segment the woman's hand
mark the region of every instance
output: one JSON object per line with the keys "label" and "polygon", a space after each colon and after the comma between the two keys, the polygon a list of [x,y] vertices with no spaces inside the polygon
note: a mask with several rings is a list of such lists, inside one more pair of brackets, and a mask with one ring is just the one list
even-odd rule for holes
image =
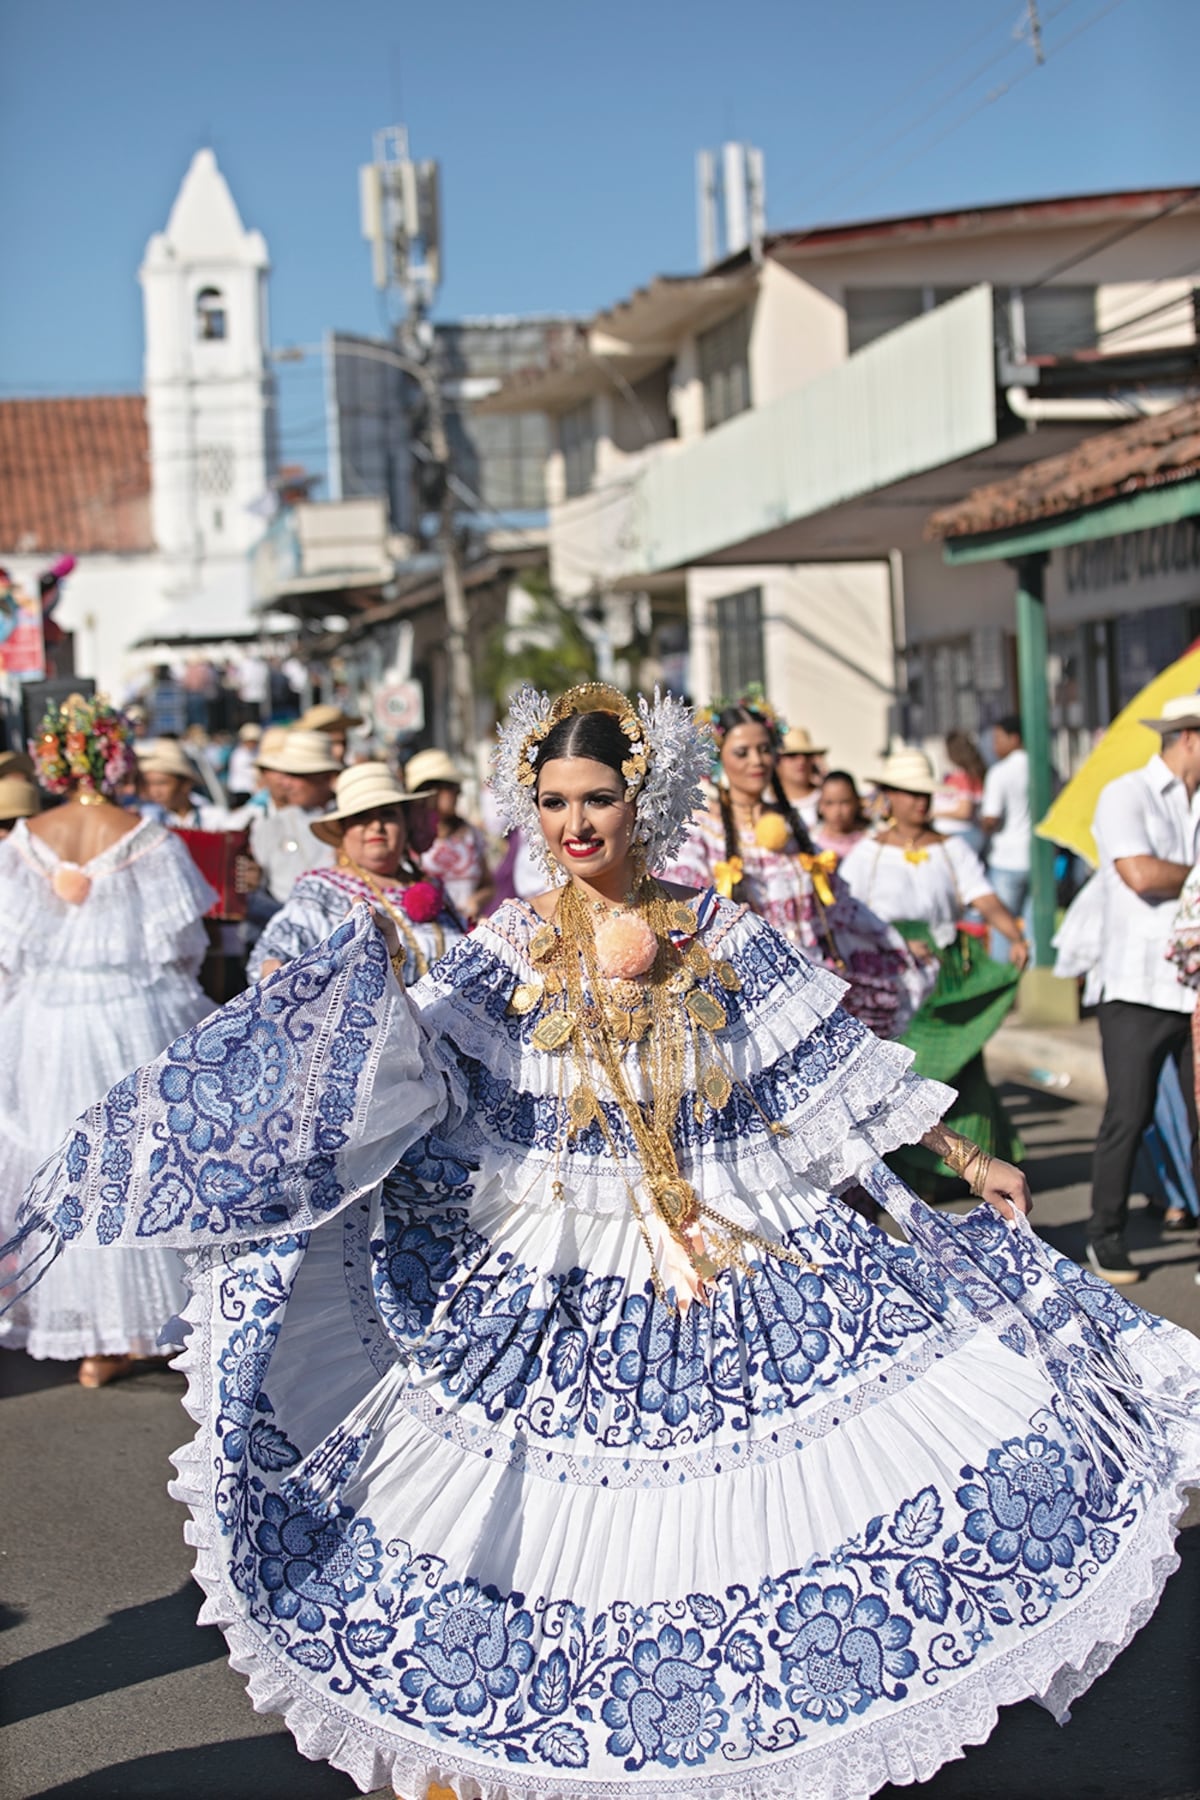
{"label": "woman's hand", "polygon": [[284,966],[282,959],[276,958],[265,958],[261,966],[259,980],[264,981]]}
{"label": "woman's hand", "polygon": [[1006,1219],[1011,1219],[1016,1212],[1027,1216],[1032,1211],[1032,1200],[1027,1180],[1021,1168],[993,1157],[988,1169],[980,1197],[993,1207]]}
{"label": "woman's hand", "polygon": [[916,962],[921,965],[936,960],[935,954],[927,942],[921,939],[906,939],[906,946]]}
{"label": "woman's hand", "polygon": [[1023,971],[1027,968],[1030,958],[1030,947],[1026,939],[1022,936],[1010,941],[1010,961],[1018,970]]}
{"label": "woman's hand", "polygon": [[372,917],[376,926],[384,940],[389,957],[395,959],[401,954],[402,946],[398,928],[394,919],[383,910],[372,908]]}

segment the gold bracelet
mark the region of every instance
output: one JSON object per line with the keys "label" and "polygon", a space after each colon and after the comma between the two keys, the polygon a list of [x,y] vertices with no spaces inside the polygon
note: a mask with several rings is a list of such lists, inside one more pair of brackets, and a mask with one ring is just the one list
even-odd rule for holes
{"label": "gold bracelet", "polygon": [[977,1153],[979,1158],[979,1167],[974,1179],[969,1182],[970,1191],[976,1197],[983,1198],[993,1161],[992,1156],[980,1149]]}

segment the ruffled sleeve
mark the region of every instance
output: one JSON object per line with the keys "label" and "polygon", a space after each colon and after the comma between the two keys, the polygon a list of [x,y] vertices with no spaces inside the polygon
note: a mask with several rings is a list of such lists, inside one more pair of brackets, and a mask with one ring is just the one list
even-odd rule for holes
{"label": "ruffled sleeve", "polygon": [[252,982],[259,979],[265,961],[273,959],[285,964],[293,961],[322,941],[348,909],[347,898],[310,874],[300,878],[283,906],[269,920],[248,958],[247,973]]}
{"label": "ruffled sleeve", "polygon": [[720,859],[717,842],[707,824],[707,814],[697,814],[692,819],[685,838],[670,867],[659,872],[661,879],[702,890],[708,887],[712,881],[715,864]]}
{"label": "ruffled sleeve", "polygon": [[386,948],[366,908],[362,906],[323,943],[177,1040],[161,1056],[121,1082],[79,1119],[61,1148],[38,1172],[19,1215],[19,1237],[0,1257],[19,1251],[25,1283],[68,1242],[171,1245],[182,1250],[288,1234],[318,1226],[376,1185],[413,1141],[435,1122],[444,1104],[443,1083],[426,1065],[421,1029],[407,996],[391,976]]}

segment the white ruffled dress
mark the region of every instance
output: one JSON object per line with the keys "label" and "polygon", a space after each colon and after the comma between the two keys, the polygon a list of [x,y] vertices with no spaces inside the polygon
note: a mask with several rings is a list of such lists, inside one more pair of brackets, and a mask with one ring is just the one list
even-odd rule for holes
{"label": "white ruffled dress", "polygon": [[[888,1782],[917,1782],[992,1730],[998,1706],[1034,1695],[1060,1718],[1146,1618],[1176,1560],[1172,1542],[1186,1487],[1200,1481],[1200,1346],[983,1206],[965,1220],[934,1215],[890,1175],[880,1156],[933,1124],[949,1096],[837,1006],[842,987],[753,915],[709,894],[695,901],[697,935],[741,980],[737,992],[703,978],[728,1017],[719,1039],[738,1084],[720,1111],[685,1093],[676,1124],[683,1173],[718,1211],[792,1247],[816,1268],[774,1258],[718,1276],[712,1305],[677,1315],[656,1298],[629,1198],[641,1175],[619,1109],[562,1144],[574,1060],[534,1047],[537,1013],[511,1009],[515,988],[531,981],[532,910],[509,902],[405,995],[363,908],[315,949],[195,1029],[89,1113],[33,1186],[21,1250],[28,1264],[95,1237],[105,1208],[121,1239],[191,1247],[186,1369],[196,1436],[175,1458],[206,1604],[260,1710],[283,1712],[303,1752],[412,1799],[433,1780],[487,1800],[649,1795],[679,1800],[857,1800]],[[844,1207],[834,1191],[854,1179],[878,1197],[909,1234],[901,1244]]]}
{"label": "white ruffled dress", "polygon": [[[21,820],[0,848],[0,1244],[11,1235],[19,1203],[32,1176],[80,1112],[212,1009],[196,978],[208,945],[202,916],[215,897],[179,841],[159,824],[145,821],[85,866],[87,897],[71,905],[51,885],[64,864]],[[42,1358],[67,1360],[94,1354],[153,1354],[161,1328],[187,1301],[181,1263],[176,1251],[155,1247],[148,1255],[135,1249],[87,1250],[55,1264],[41,1283],[0,1318],[0,1344]]]}

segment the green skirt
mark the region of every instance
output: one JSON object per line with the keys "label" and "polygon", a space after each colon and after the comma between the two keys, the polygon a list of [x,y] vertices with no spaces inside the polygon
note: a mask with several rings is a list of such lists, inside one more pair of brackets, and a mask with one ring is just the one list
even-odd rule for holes
{"label": "green skirt", "polygon": [[[1015,1003],[1020,971],[989,956],[981,940],[961,931],[949,947],[938,949],[926,924],[916,921],[895,921],[895,929],[906,939],[924,941],[940,957],[938,983],[899,1040],[913,1051],[917,1073],[955,1087],[959,1096],[943,1122],[993,1155],[1007,1161],[1018,1161],[1023,1153],[1021,1142],[985,1072],[982,1050]],[[931,1190],[930,1177],[952,1178],[953,1172],[931,1151],[918,1144],[888,1154],[887,1163],[919,1192]]]}

